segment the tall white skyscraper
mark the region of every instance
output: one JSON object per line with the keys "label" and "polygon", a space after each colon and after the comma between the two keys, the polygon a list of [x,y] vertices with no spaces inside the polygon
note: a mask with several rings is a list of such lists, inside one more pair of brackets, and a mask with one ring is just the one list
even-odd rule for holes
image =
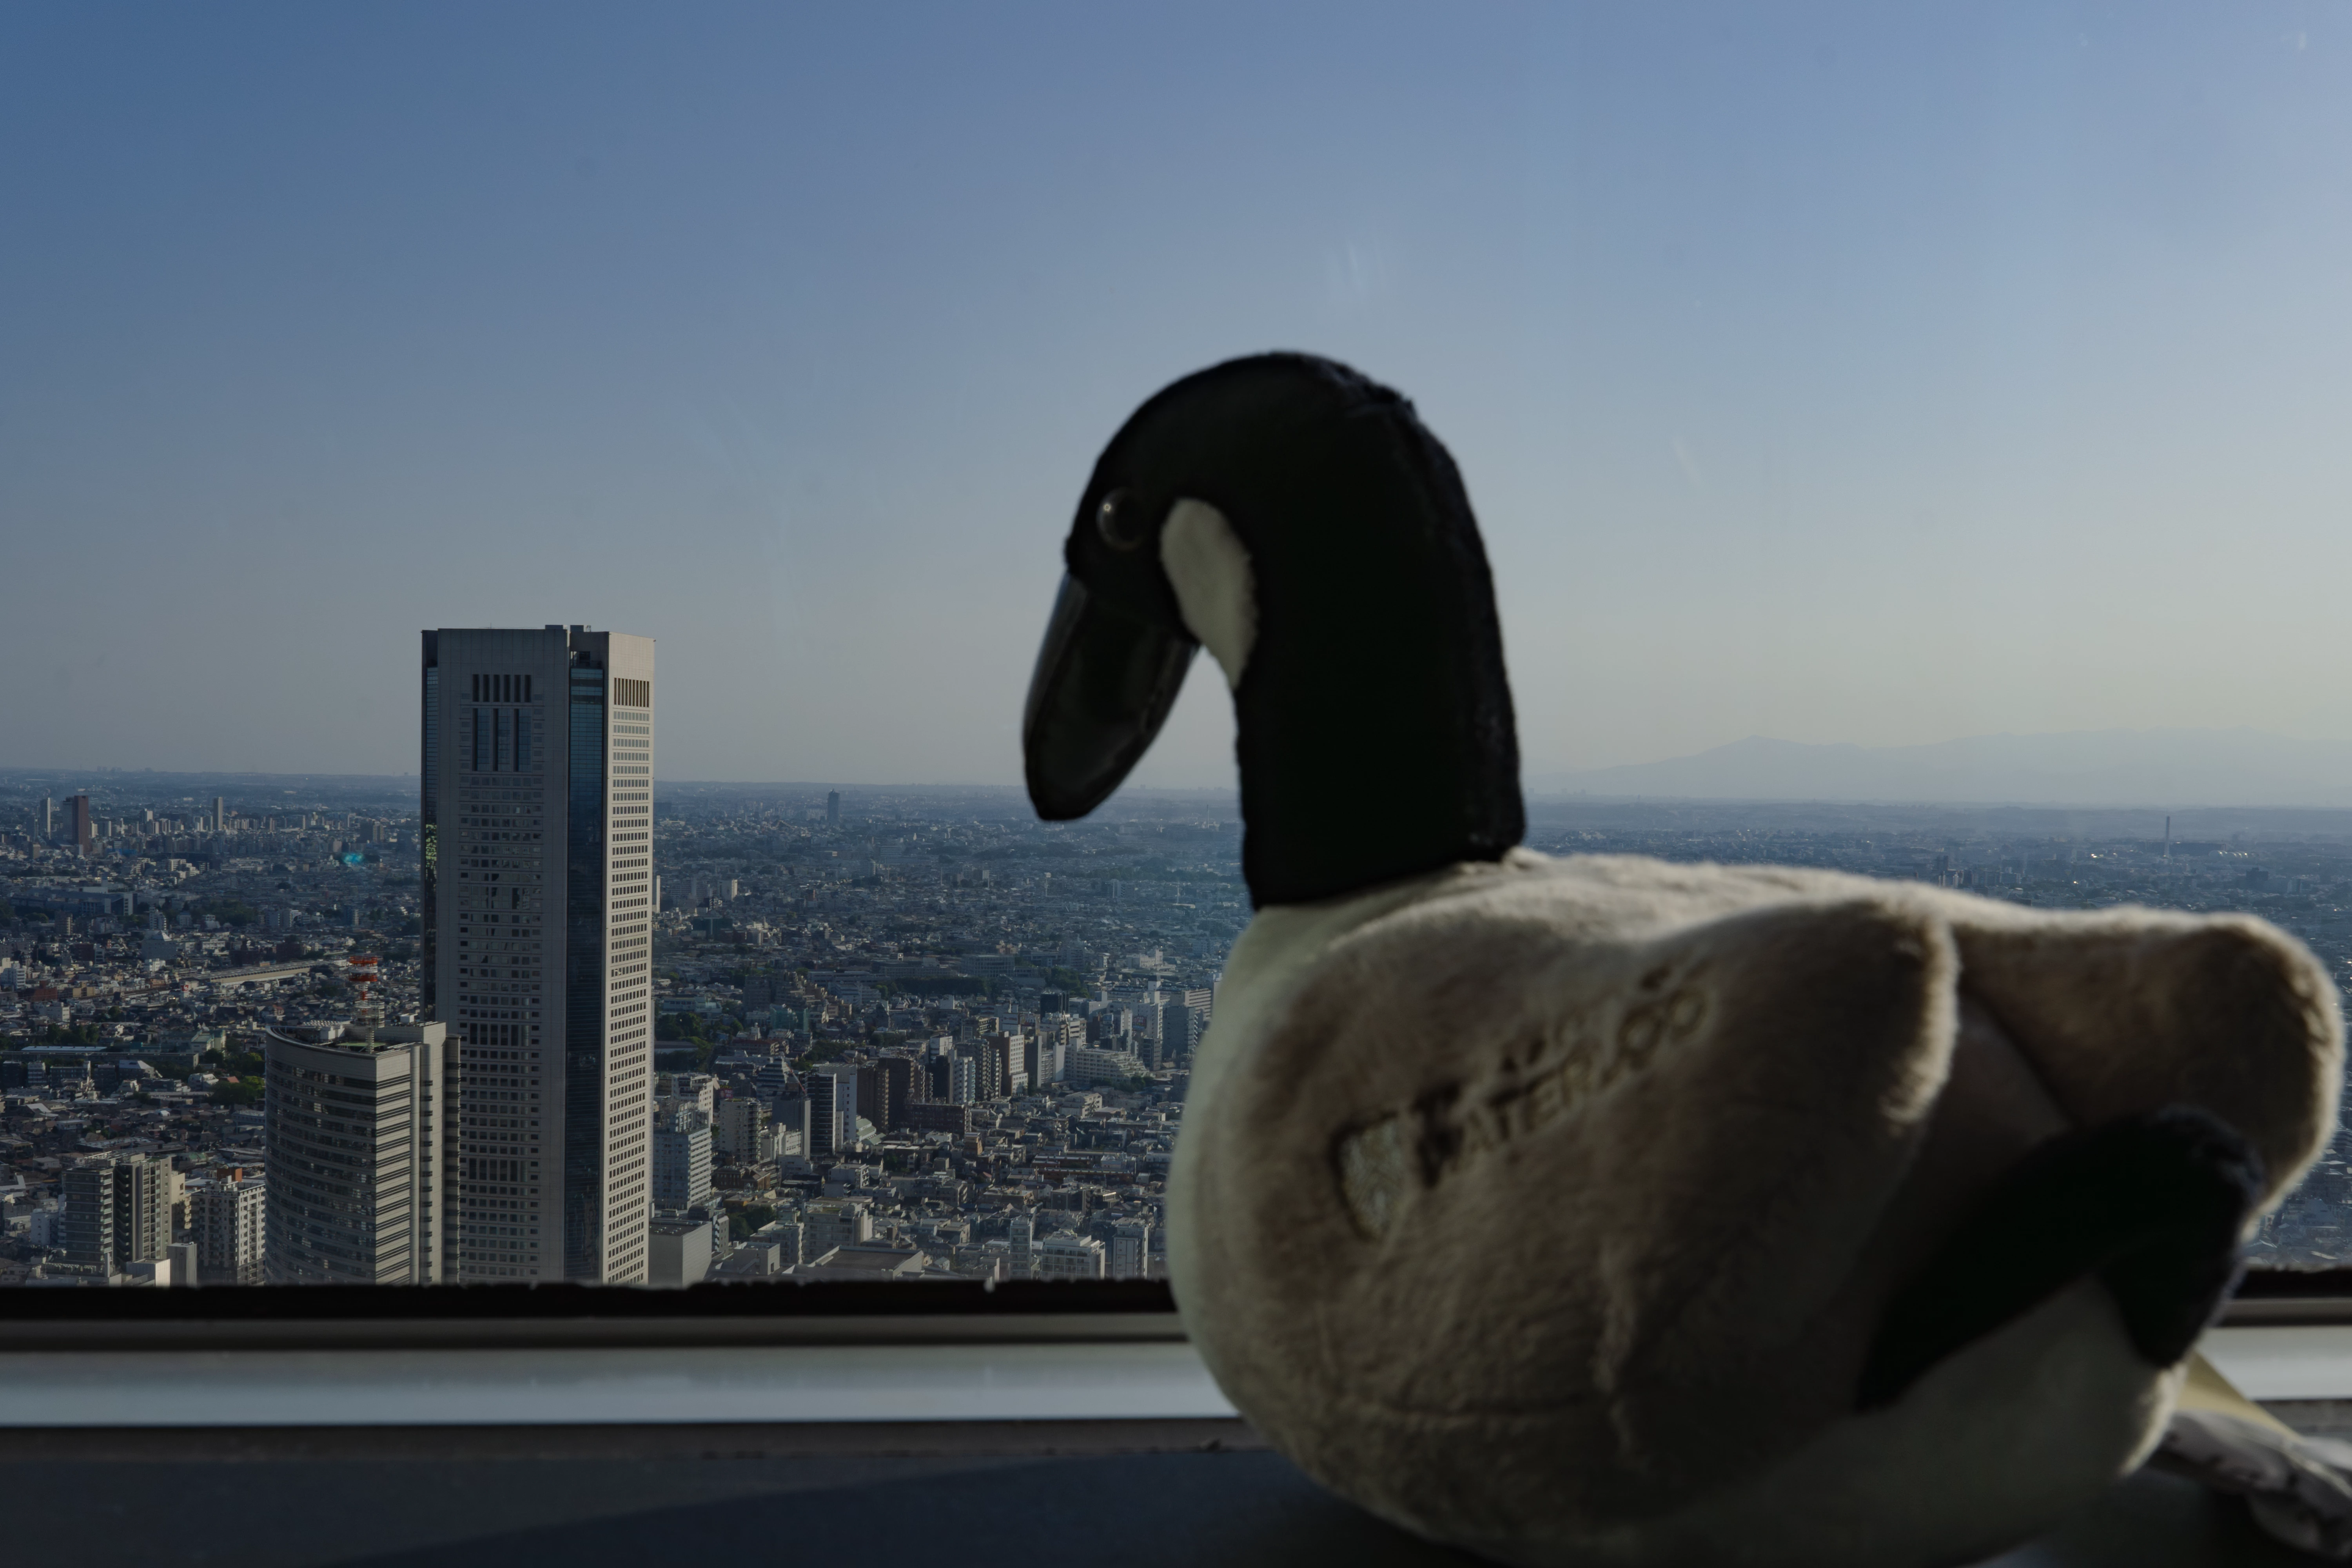
{"label": "tall white skyscraper", "polygon": [[445,629],[423,633],[422,853],[424,874],[424,986],[432,1016],[453,1028],[462,1088],[451,1167],[457,1190],[452,1277],[463,1280],[645,1282],[651,1215],[651,794],[655,645],[652,639],[559,626],[538,630]]}

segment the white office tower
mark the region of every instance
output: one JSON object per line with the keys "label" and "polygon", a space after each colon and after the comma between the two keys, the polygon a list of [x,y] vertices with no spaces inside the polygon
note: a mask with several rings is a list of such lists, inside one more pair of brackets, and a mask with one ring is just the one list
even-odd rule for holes
{"label": "white office tower", "polygon": [[334,1021],[265,1030],[266,1279],[275,1284],[430,1284],[445,1280],[446,1220],[443,1158],[453,1083],[446,1063],[446,1029],[439,1024],[375,1026],[364,1021],[354,1030]]}
{"label": "white office tower", "polygon": [[709,1202],[712,1184],[712,1137],[709,1119],[694,1100],[668,1097],[656,1102],[653,1136],[654,1205],[657,1212],[680,1214]]}
{"label": "white office tower", "polygon": [[266,1188],[263,1181],[252,1180],[197,1188],[189,1194],[189,1227],[194,1238],[203,1285],[257,1285],[265,1282]]}
{"label": "white office tower", "polygon": [[446,629],[423,633],[422,843],[425,990],[431,1016],[450,1026],[463,1089],[452,1169],[460,1190],[455,1277],[467,1281],[568,1280],[634,1285],[646,1282],[651,1208],[650,834],[655,643],[647,638],[552,626],[542,630]]}

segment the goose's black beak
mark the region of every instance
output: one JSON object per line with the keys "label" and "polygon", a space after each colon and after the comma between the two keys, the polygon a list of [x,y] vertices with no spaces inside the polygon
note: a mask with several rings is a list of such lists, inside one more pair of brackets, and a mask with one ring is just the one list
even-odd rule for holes
{"label": "goose's black beak", "polygon": [[1026,701],[1023,738],[1026,783],[1034,806],[1046,820],[1070,820],[1088,814],[1114,791],[1151,743],[1174,703],[1198,645],[1188,634],[1162,627],[1090,592],[1076,577],[1066,575],[1048,624]]}

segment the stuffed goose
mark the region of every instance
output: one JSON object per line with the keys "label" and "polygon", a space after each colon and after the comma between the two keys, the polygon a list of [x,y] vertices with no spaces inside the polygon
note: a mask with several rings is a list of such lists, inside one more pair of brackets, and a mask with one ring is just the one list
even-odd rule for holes
{"label": "stuffed goose", "polygon": [[1199,646],[1223,668],[1237,713],[1246,876],[1259,912],[1234,949],[1192,1083],[1167,1194],[1171,1277],[1190,1332],[1229,1398],[1269,1439],[1320,1481],[1405,1528],[1514,1564],[1933,1564],[1967,1563],[2031,1534],[2137,1466],[2161,1436],[2193,1343],[2234,1280],[2242,1237],[2300,1178],[2333,1128],[2342,1031],[2327,976],[2301,945],[2258,920],[2131,910],[2043,913],[1929,888],[1801,869],[1671,865],[1633,857],[1549,858],[1524,850],[1514,723],[1486,557],[1456,468],[1401,396],[1326,360],[1271,354],[1200,372],[1147,402],[1104,451],[1083,497],[1024,718],[1028,787],[1045,818],[1082,816],[1111,793],[1157,733]]}

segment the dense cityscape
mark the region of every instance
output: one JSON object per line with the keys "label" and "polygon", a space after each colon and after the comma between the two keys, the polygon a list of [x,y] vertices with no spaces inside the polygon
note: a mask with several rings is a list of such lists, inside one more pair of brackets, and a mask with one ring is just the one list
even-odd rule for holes
{"label": "dense cityscape", "polygon": [[[1165,1269],[1160,1207],[1192,1054],[1210,1019],[1223,957],[1250,915],[1231,799],[1132,791],[1085,823],[1040,824],[1016,790],[663,784],[652,816],[650,1246],[635,1280],[1156,1278]],[[250,1283],[338,1276],[271,1262],[270,1055],[428,1036],[423,828],[415,778],[0,773],[1,1285]],[[1533,805],[1528,843],[1550,853],[1640,853],[1673,859],[1804,864],[1950,885],[2046,908],[2124,903],[2259,912],[2307,942],[2340,979],[2352,963],[2352,813],[2110,812],[1747,805],[1554,800]],[[2340,1218],[2352,1194],[2343,1141],[2254,1246],[2256,1266],[2327,1267],[2352,1259]],[[509,1184],[466,1187],[467,1234],[498,1203],[538,1218],[520,1161]],[[439,1278],[496,1279],[504,1271],[455,1261]]]}

